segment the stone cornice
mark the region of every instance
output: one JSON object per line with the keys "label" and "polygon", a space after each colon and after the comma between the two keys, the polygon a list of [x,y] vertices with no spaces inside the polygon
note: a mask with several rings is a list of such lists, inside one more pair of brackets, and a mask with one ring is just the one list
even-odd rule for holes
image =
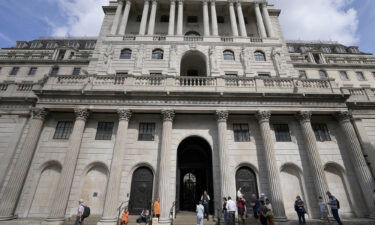
{"label": "stone cornice", "polygon": [[335,64],[321,64],[305,63],[292,61],[288,61],[288,63],[291,63],[294,67],[299,68],[315,68],[319,69],[332,68],[352,68],[359,69],[363,68],[368,69],[375,69],[375,64]]}

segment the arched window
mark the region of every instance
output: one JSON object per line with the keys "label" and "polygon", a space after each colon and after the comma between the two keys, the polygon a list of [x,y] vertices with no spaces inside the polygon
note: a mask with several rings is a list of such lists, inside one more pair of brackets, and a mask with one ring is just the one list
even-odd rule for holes
{"label": "arched window", "polygon": [[327,72],[323,70],[321,70],[319,71],[320,79],[327,79],[328,77]]}
{"label": "arched window", "polygon": [[266,61],[266,58],[264,53],[260,51],[256,51],[254,54],[256,62],[257,61]]}
{"label": "arched window", "polygon": [[234,61],[235,60],[235,56],[233,51],[229,50],[226,50],[223,52],[224,60]]}
{"label": "arched window", "polygon": [[120,58],[121,59],[131,59],[132,50],[130,49],[123,49],[122,51],[121,49]]}
{"label": "arched window", "polygon": [[163,59],[164,51],[161,49],[156,49],[152,51],[152,59]]}

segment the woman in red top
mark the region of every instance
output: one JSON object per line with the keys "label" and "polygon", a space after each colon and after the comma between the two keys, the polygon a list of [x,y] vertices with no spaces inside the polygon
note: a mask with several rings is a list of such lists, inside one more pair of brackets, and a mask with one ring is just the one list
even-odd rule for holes
{"label": "woman in red top", "polygon": [[245,225],[245,217],[246,207],[244,198],[239,198],[239,200],[237,202],[237,206],[239,217],[240,221],[239,222],[240,225],[242,221],[242,224]]}

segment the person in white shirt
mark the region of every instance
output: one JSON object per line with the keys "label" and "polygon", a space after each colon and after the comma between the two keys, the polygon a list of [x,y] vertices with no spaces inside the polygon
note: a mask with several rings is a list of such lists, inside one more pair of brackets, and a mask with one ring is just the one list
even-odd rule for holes
{"label": "person in white shirt", "polygon": [[84,220],[83,216],[84,210],[84,203],[83,199],[80,199],[79,201],[79,205],[77,211],[77,215],[75,223],[75,225],[83,225],[83,220]]}
{"label": "person in white shirt", "polygon": [[242,191],[242,187],[239,187],[238,191],[237,192],[237,197],[238,199],[242,199],[244,195],[243,195]]}
{"label": "person in white shirt", "polygon": [[230,198],[232,197],[228,197],[227,205],[226,206],[228,213],[228,217],[229,217],[228,221],[228,225],[235,225],[235,217],[236,207],[236,203]]}
{"label": "person in white shirt", "polygon": [[323,199],[320,195],[319,198],[319,204],[318,202],[319,206],[321,215],[321,219],[324,220],[326,220],[328,223],[330,225],[331,223],[328,216],[328,208],[326,202],[325,203]]}

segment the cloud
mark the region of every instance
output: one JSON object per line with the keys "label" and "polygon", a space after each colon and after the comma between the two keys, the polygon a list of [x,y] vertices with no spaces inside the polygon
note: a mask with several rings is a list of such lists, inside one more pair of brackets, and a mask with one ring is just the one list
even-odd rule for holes
{"label": "cloud", "polygon": [[341,43],[350,45],[355,44],[359,41],[358,28],[358,18],[357,11],[351,7],[353,0],[270,0],[270,2],[283,10],[280,18],[282,26],[286,39],[317,40],[328,40],[337,41]]}

